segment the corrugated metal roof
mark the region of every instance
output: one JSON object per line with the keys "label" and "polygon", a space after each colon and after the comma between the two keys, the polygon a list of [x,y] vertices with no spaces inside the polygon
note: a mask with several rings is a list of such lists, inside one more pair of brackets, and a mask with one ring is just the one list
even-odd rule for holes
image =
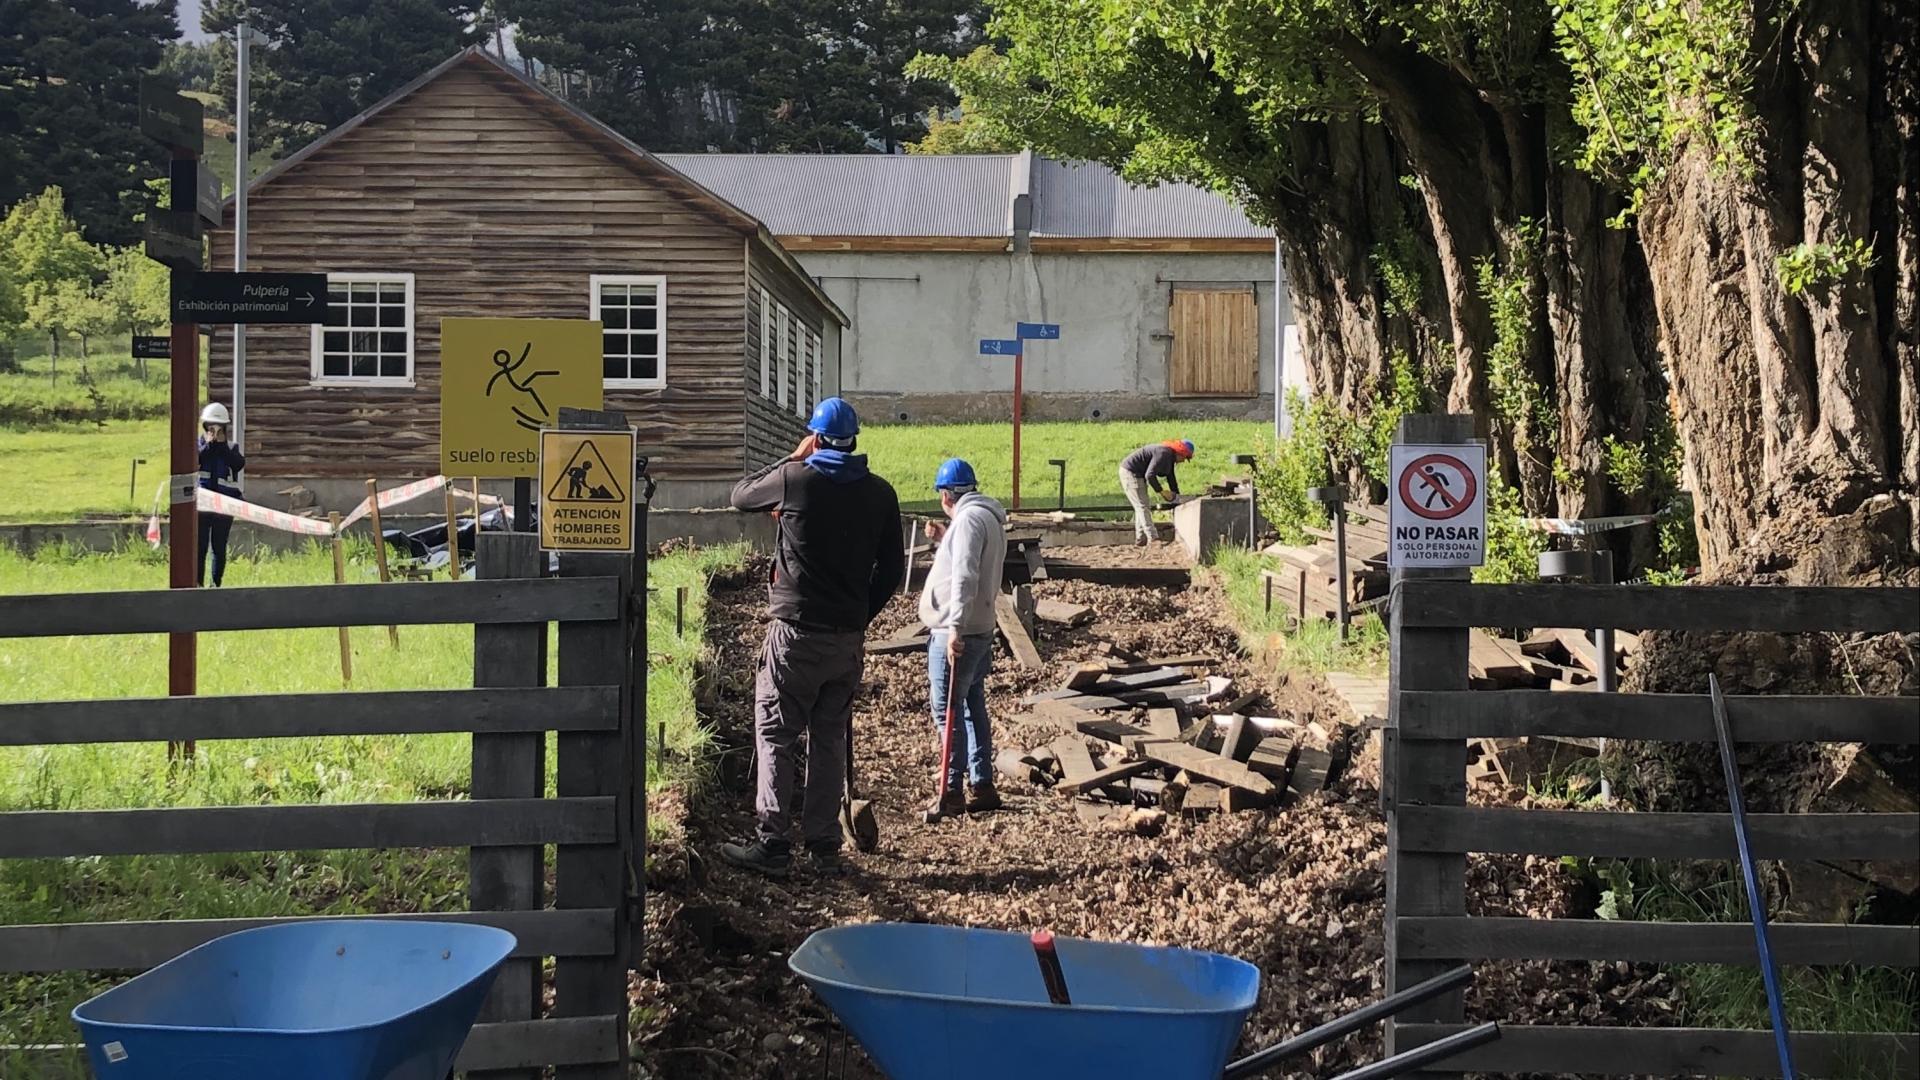
{"label": "corrugated metal roof", "polygon": [[724,199],[746,209],[779,235],[855,236],[999,237],[1007,235],[1010,178],[1015,155],[950,156],[754,154],[659,154],[659,158]]}
{"label": "corrugated metal roof", "polygon": [[1130,185],[1103,164],[1062,162],[1038,157],[1033,162],[1032,187],[1035,236],[1102,238],[1268,238],[1272,233],[1251,223],[1235,205],[1210,191],[1185,184],[1163,184],[1152,187]]}
{"label": "corrugated metal roof", "polygon": [[[955,155],[660,154],[659,159],[763,221],[775,235],[828,236],[1006,237],[1010,228],[1010,202],[1022,155]],[[1104,165],[1055,161],[1035,155],[1032,160],[1031,188],[1034,236],[1089,238],[1269,238],[1272,232],[1253,225],[1233,204],[1208,191],[1182,183],[1145,187],[1129,185]]]}

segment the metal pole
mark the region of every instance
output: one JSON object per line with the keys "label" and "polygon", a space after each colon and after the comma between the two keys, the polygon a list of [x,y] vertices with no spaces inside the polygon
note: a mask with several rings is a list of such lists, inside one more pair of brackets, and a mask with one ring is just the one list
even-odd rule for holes
{"label": "metal pole", "polygon": [[1229,1064],[1223,1072],[1223,1080],[1239,1080],[1256,1075],[1289,1058],[1297,1056],[1397,1014],[1409,1007],[1465,987],[1473,981],[1472,967],[1463,965],[1449,970],[1413,986],[1330,1021],[1293,1038]]}
{"label": "metal pole", "polygon": [[1020,484],[1024,349],[1014,355],[1013,412],[1012,465],[1012,509],[1019,510],[1021,506],[1021,489]]}
{"label": "metal pole", "polygon": [[[243,273],[247,268],[247,190],[249,178],[249,48],[252,32],[247,23],[243,22],[236,28],[236,49],[234,247],[233,270]],[[232,392],[232,443],[236,450],[244,449],[246,328],[245,324],[234,324],[233,329]]]}
{"label": "metal pole", "polygon": [[[1594,634],[1599,692],[1607,693],[1617,692],[1617,674],[1614,662],[1614,630],[1610,628],[1597,628]],[[1601,549],[1597,538],[1593,543],[1591,580],[1595,584],[1613,584],[1612,551]],[[1603,765],[1600,783],[1600,794],[1603,801],[1611,802],[1613,791]],[[1599,748],[1601,762],[1605,760],[1607,741],[1602,737]]]}
{"label": "metal pole", "polygon": [[1351,615],[1349,607],[1349,595],[1350,585],[1347,570],[1346,526],[1343,499],[1332,502],[1336,550],[1336,576],[1337,610],[1340,628],[1340,636],[1343,643],[1349,640]]}
{"label": "metal pole", "polygon": [[1406,1075],[1474,1048],[1499,1039],[1501,1034],[1497,1023],[1487,1022],[1340,1075],[1334,1080],[1385,1080]]}

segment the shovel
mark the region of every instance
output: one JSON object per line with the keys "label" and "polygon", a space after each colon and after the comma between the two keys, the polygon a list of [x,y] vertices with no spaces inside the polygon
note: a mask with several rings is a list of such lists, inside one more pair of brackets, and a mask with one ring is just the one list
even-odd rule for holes
{"label": "shovel", "polygon": [[861,853],[870,853],[877,848],[879,837],[876,817],[870,800],[856,798],[854,770],[854,725],[851,710],[849,710],[846,723],[846,786],[841,811],[841,823],[845,839]]}

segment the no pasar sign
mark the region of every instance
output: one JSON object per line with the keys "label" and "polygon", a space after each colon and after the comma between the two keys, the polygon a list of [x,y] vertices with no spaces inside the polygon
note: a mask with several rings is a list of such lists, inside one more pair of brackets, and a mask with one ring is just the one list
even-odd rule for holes
{"label": "no pasar sign", "polygon": [[1486,544],[1486,452],[1484,444],[1394,444],[1390,450],[1390,480],[1389,563],[1393,569],[1431,567],[1469,567],[1484,564]]}

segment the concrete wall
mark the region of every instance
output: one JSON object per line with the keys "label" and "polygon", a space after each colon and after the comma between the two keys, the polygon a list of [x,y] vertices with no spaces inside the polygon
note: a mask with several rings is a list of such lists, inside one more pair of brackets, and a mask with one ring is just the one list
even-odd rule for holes
{"label": "concrete wall", "polygon": [[[1016,320],[1061,323],[1062,340],[1031,345],[1024,371],[1027,416],[1038,419],[1121,418],[1161,415],[1271,418],[1277,302],[1281,322],[1291,321],[1284,289],[1275,291],[1275,260],[1271,254],[1196,253],[1082,254],[806,252],[798,256],[854,323],[841,336],[841,392],[872,415],[896,422],[1003,418],[1010,409],[1011,360],[978,355],[978,339],[1011,337]],[[1259,309],[1260,397],[1245,399],[1172,399],[1167,396],[1170,290],[1184,281],[1196,284],[1253,283]]]}

